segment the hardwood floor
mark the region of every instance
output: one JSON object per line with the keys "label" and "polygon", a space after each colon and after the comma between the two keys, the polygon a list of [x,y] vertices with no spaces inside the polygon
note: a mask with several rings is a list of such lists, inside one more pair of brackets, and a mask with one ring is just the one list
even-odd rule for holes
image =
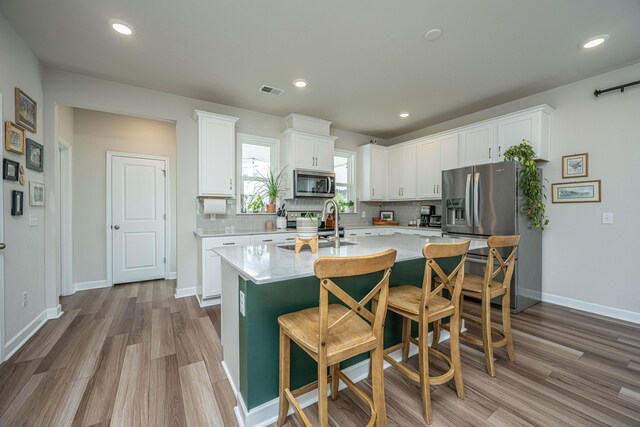
{"label": "hardwood floor", "polygon": [[[154,281],[83,292],[62,298],[64,316],[47,323],[21,350],[0,366],[0,426],[129,426],[237,426],[233,410],[236,402],[221,366],[220,321],[219,308],[200,309],[194,297],[174,300],[174,281]],[[518,315],[512,316],[517,362],[507,361],[505,348],[496,350],[496,378],[486,375],[484,356],[478,348],[462,345],[463,373],[466,399],[460,401],[451,385],[432,387],[433,426],[600,425],[640,425],[640,326],[549,304],[541,303]],[[409,381],[393,368],[385,370],[385,386],[389,426],[423,426],[418,385]],[[364,407],[348,390],[344,390],[337,401],[329,401],[330,425],[335,426],[361,426],[369,417]],[[318,421],[315,404],[304,411],[313,423]],[[466,303],[465,308],[479,315],[479,304]],[[299,427],[299,422],[291,415],[286,425]],[[370,380],[358,384],[371,393]],[[444,368],[433,361],[434,372]],[[417,368],[417,355],[409,361]]]}

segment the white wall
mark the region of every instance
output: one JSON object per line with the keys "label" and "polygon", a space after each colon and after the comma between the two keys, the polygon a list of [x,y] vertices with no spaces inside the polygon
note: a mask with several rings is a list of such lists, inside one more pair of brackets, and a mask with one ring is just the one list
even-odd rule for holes
{"label": "white wall", "polygon": [[169,158],[169,233],[170,251],[167,257],[169,272],[175,274],[176,190],[176,132],[175,123],[152,120],[81,109],[74,109],[73,160],[73,275],[75,283],[102,281],[106,281],[106,152],[110,151],[163,156]]}
{"label": "white wall", "polygon": [[61,138],[67,143],[72,146],[74,145],[74,108],[60,105],[58,108],[58,119],[59,129],[58,136]]}
{"label": "white wall", "polygon": [[[28,181],[33,180],[44,182],[44,174],[25,168],[25,185],[7,181],[3,181],[4,213],[4,238],[7,248],[4,252],[4,282],[5,286],[3,312],[5,320],[4,340],[7,342],[45,310],[44,269],[44,209],[40,207],[30,207],[28,203]],[[2,156],[19,162],[24,166],[25,156],[7,152],[4,148],[4,120],[15,121],[14,94],[15,87],[19,87],[35,100],[38,104],[37,134],[27,133],[27,137],[43,144],[43,91],[41,81],[41,69],[38,61],[28,47],[11,27],[2,15],[0,15],[0,82],[3,102],[2,133]],[[23,216],[10,216],[11,190],[23,191],[25,199]],[[31,214],[38,216],[38,227],[29,227],[28,221]],[[22,292],[28,292],[28,304],[25,308],[21,307]],[[45,154],[52,149],[45,144]],[[46,198],[45,203],[50,203]]]}
{"label": "white wall", "polygon": [[[640,319],[640,288],[635,267],[640,236],[638,217],[640,210],[640,180],[637,176],[640,153],[640,86],[628,88],[625,93],[609,93],[596,98],[592,95],[595,89],[601,89],[637,80],[640,75],[640,64],[636,64],[505,104],[392,139],[388,143],[398,143],[544,103],[556,109],[551,118],[551,161],[543,165],[545,179],[549,180],[547,187],[547,212],[550,222],[543,235],[543,291],[551,301],[579,306],[591,310],[599,310],[593,304],[634,312],[635,316],[617,312],[623,317]],[[561,159],[562,155],[589,152],[589,179],[602,179],[602,203],[570,204],[550,204],[550,183],[562,182]],[[613,225],[601,225],[602,212],[613,212],[615,221]],[[579,304],[552,296],[577,300],[588,304]]]}

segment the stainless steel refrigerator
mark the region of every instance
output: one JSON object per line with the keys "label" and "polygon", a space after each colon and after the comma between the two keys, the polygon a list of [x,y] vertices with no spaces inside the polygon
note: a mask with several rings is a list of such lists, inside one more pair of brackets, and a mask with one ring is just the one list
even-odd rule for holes
{"label": "stainless steel refrigerator", "polygon": [[[443,211],[442,228],[444,235],[465,236],[476,238],[487,238],[492,235],[507,235],[520,234],[521,238],[515,262],[515,268],[511,286],[511,312],[518,312],[540,301],[541,293],[542,232],[529,224],[527,217],[523,210],[523,198],[519,190],[518,181],[519,164],[515,162],[498,163],[447,170],[442,172],[442,197]],[[470,251],[466,271],[472,274],[483,275],[489,249]]]}

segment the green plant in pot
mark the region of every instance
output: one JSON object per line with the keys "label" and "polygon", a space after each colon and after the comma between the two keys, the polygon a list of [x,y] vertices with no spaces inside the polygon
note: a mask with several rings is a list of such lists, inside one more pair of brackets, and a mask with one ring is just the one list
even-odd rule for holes
{"label": "green plant in pot", "polygon": [[260,175],[256,180],[258,183],[256,187],[256,192],[263,195],[268,201],[266,207],[268,213],[276,213],[276,199],[287,190],[286,185],[286,175],[284,174],[286,167],[279,172],[270,168],[267,171],[266,175],[258,174]]}
{"label": "green plant in pot", "polygon": [[251,212],[256,213],[262,212],[265,206],[264,201],[261,195],[259,194],[258,193],[248,205],[248,208]]}
{"label": "green plant in pot", "polygon": [[341,213],[348,212],[353,212],[354,204],[354,202],[346,199],[342,194],[337,194],[334,198],[338,206],[338,208]]}
{"label": "green plant in pot", "polygon": [[545,215],[545,210],[544,199],[546,199],[544,192],[545,188],[543,184],[536,164],[534,160],[535,153],[532,147],[524,138],[522,143],[511,147],[505,151],[504,155],[505,161],[518,161],[521,165],[519,176],[519,185],[521,190],[526,198],[526,202],[523,211],[527,216],[531,225],[537,228],[543,229],[549,222]]}

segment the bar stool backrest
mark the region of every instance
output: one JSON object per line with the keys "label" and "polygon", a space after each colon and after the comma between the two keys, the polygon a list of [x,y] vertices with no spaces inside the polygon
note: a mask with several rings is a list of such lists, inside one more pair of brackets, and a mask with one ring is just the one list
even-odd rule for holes
{"label": "bar stool backrest", "polygon": [[[426,259],[422,290],[422,304],[421,317],[429,305],[429,301],[433,296],[438,295],[446,288],[451,295],[453,302],[459,301],[462,288],[462,283],[464,279],[464,266],[467,258],[467,254],[470,244],[470,240],[466,240],[459,243],[429,243],[424,246],[423,253]],[[460,261],[450,274],[447,275],[440,266],[437,259],[456,257],[461,257]],[[440,279],[438,284],[432,291],[434,279],[434,274]]]}
{"label": "bar stool backrest", "polygon": [[[314,264],[314,273],[320,280],[320,306],[319,349],[325,348],[325,344],[330,331],[345,322],[353,316],[357,314],[371,324],[373,333],[381,333],[384,319],[387,309],[387,303],[390,274],[398,251],[391,249],[384,252],[369,256],[347,257],[319,257]],[[330,278],[348,277],[364,275],[384,271],[381,280],[371,288],[365,297],[358,302],[334,282]],[[351,309],[329,326],[328,322],[328,305],[329,293],[331,293]],[[377,313],[372,313],[364,306],[370,301],[377,296]]]}
{"label": "bar stool backrest", "polygon": [[[503,287],[509,290],[512,277],[514,270],[515,263],[513,262],[516,254],[520,238],[520,235],[504,236],[496,236],[490,236],[487,242],[490,250],[485,268],[484,283],[486,289],[489,283],[501,273],[503,273]],[[510,253],[505,260],[499,250],[503,248],[512,248]],[[494,266],[497,261],[498,266],[494,271]]]}

